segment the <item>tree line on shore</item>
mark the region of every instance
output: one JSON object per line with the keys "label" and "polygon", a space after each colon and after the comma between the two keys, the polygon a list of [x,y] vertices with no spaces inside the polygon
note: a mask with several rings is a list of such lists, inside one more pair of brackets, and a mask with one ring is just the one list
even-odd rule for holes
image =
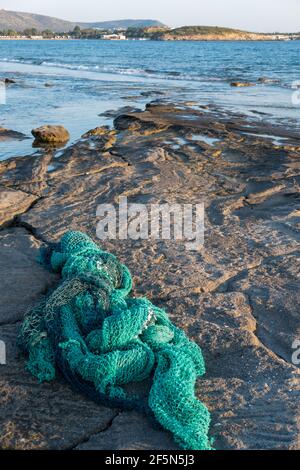
{"label": "tree line on shore", "polygon": [[72,31],[66,32],[54,32],[50,29],[46,29],[42,31],[39,31],[35,28],[27,28],[21,32],[10,29],[6,30],[0,30],[0,37],[19,38],[17,37],[24,38],[41,37],[45,39],[65,38],[80,39],[100,39],[105,35],[118,35],[122,34],[129,39],[141,38],[150,39],[158,39],[160,34],[169,30],[169,28],[163,27],[130,27],[126,29],[105,29],[87,28],[83,29],[77,26]]}
{"label": "tree line on shore", "polygon": [[[39,32],[36,28],[28,28],[20,32],[15,31],[11,29],[5,30],[0,30],[0,37],[24,37],[28,38],[37,37],[43,37],[44,39],[63,38],[86,39],[100,39],[105,34],[110,34],[114,32],[110,30],[101,30],[90,28],[86,29],[82,29],[77,25],[72,31],[66,32],[53,32],[52,30],[48,29]],[[120,31],[117,32],[120,33]]]}

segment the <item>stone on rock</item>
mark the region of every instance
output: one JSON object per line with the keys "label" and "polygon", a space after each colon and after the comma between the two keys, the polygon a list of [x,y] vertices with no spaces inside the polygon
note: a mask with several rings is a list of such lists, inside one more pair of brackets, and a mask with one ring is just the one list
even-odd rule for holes
{"label": "stone on rock", "polygon": [[255,86],[255,84],[248,82],[232,82],[231,85],[233,87],[248,87]]}
{"label": "stone on rock", "polygon": [[63,126],[59,125],[46,125],[32,130],[32,133],[35,138],[35,144],[45,144],[50,143],[48,144],[64,143],[68,141],[70,137],[69,133]]}

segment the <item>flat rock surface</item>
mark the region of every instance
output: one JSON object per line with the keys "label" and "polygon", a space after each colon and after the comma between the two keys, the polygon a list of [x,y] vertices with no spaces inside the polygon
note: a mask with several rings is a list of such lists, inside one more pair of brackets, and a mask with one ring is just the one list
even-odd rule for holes
{"label": "flat rock surface", "polygon": [[117,415],[110,426],[106,431],[95,434],[87,441],[77,446],[75,450],[176,450],[180,449],[174,442],[171,435],[152,423],[145,417],[135,412],[122,412]]}
{"label": "flat rock surface", "polygon": [[[9,334],[11,343],[17,332],[9,322],[21,320],[26,307],[33,303],[56,281],[35,263],[33,253],[41,243],[55,241],[68,229],[84,230],[97,240],[96,229],[99,218],[96,213],[99,204],[108,203],[117,205],[121,196],[126,196],[129,203],[155,204],[160,203],[205,203],[205,243],[196,250],[187,250],[185,240],[106,240],[99,243],[127,264],[133,274],[135,295],[143,295],[167,310],[172,320],[201,346],[206,360],[207,374],[197,383],[197,395],[208,407],[212,415],[211,433],[218,449],[299,449],[300,393],[299,367],[292,363],[293,343],[299,336],[299,244],[300,236],[299,171],[300,143],[296,133],[264,122],[255,122],[209,109],[155,102],[148,105],[145,112],[127,112],[116,117],[115,126],[117,131],[109,141],[90,135],[60,153],[5,161],[0,167],[4,187],[33,194],[38,198],[31,208],[18,216],[13,227],[2,231],[4,273],[3,289],[5,312],[0,314],[0,337]],[[139,414],[104,409],[82,398],[71,398],[70,406],[63,400],[75,396],[61,377],[52,384],[38,385],[23,368],[24,360],[21,356],[1,375],[3,386],[7,391],[7,400],[16,393],[30,397],[22,404],[19,416],[12,408],[1,407],[0,418],[12,430],[2,445],[13,449],[21,439],[24,446],[59,448],[97,449],[172,449],[177,447],[169,434],[159,429]],[[58,390],[61,416],[67,416],[68,428],[66,436],[61,417],[51,406]],[[41,393],[43,415],[35,401],[35,393]],[[41,433],[33,445],[27,432]],[[51,424],[49,433],[43,426],[43,419]],[[279,136],[275,143],[271,135]]]}
{"label": "flat rock surface", "polygon": [[37,155],[21,157],[20,158],[4,160],[0,162],[0,169],[1,183],[3,187],[12,188],[12,189],[16,187],[20,190],[24,191],[36,196],[41,196],[47,188],[48,186],[46,179],[48,167],[52,157],[52,153],[46,153],[45,155],[37,156]]}
{"label": "flat rock surface", "polygon": [[26,310],[32,306],[56,281],[56,277],[46,271],[36,263],[37,250],[41,243],[32,236],[23,227],[15,227],[0,231],[0,295],[1,299],[0,314],[0,324],[11,323],[22,319]]}
{"label": "flat rock surface", "polygon": [[37,199],[34,195],[26,193],[20,190],[16,190],[9,188],[0,187],[0,226],[12,220],[15,216],[20,214],[26,211]]}

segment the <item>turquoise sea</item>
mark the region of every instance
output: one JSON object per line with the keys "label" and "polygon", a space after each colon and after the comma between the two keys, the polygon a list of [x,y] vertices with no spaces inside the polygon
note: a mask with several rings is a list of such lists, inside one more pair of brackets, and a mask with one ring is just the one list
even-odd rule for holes
{"label": "turquoise sea", "polygon": [[[300,41],[275,42],[193,42],[129,41],[0,41],[0,78],[14,78],[17,83],[6,87],[5,97],[1,96],[0,126],[19,131],[31,137],[31,129],[44,124],[63,124],[70,130],[72,141],[79,138],[82,133],[98,125],[111,123],[112,118],[101,116],[103,112],[125,106],[132,106],[143,109],[145,103],[158,98],[170,101],[193,101],[201,105],[214,104],[226,110],[245,115],[250,119],[276,121],[295,128],[300,128],[300,105],[291,99],[298,92],[293,87],[300,86]],[[32,153],[32,139],[19,142],[0,142],[0,159]],[[230,86],[231,81],[249,81],[255,83],[254,87],[237,89]]]}

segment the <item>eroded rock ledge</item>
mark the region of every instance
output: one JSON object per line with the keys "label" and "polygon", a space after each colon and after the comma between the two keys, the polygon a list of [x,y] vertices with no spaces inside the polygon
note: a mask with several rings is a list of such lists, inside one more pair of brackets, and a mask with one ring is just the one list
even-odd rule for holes
{"label": "eroded rock ledge", "polygon": [[[3,218],[5,225],[0,233],[1,255],[1,282],[0,339],[7,343],[7,366],[0,366],[0,419],[1,427],[0,448],[153,449],[177,448],[170,435],[148,422],[140,415],[98,406],[72,391],[61,376],[52,384],[38,384],[24,369],[24,358],[17,352],[15,344],[18,327],[25,311],[55,285],[58,280],[35,263],[36,252],[42,241],[55,241],[68,229],[84,230],[95,238],[97,204],[117,202],[120,196],[127,196],[129,202],[154,203],[206,203],[206,236],[204,248],[188,252],[183,243],[171,241],[106,241],[103,245],[122,259],[130,268],[134,277],[136,295],[145,295],[168,311],[173,321],[187,332],[202,348],[207,362],[207,374],[198,384],[197,393],[212,413],[212,434],[218,449],[299,449],[299,369],[291,363],[293,341],[299,336],[299,271],[296,263],[299,253],[299,171],[300,141],[296,132],[222,113],[213,108],[171,104],[158,101],[149,104],[144,112],[130,112],[116,116],[114,132],[102,127],[86,133],[83,139],[59,154],[49,150],[43,155],[12,159],[0,163],[1,190],[14,197],[15,203]],[[274,142],[272,135],[280,136]]]}

